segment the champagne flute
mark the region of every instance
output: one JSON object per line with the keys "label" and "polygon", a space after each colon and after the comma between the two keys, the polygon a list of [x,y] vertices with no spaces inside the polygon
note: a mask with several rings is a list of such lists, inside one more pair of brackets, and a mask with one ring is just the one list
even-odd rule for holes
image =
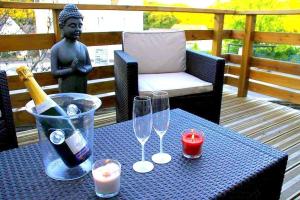
{"label": "champagne flute", "polygon": [[153,127],[160,139],[160,152],[152,156],[152,159],[155,163],[162,164],[168,163],[171,159],[171,156],[168,154],[163,152],[163,137],[167,131],[168,127],[169,127],[170,113],[170,109],[168,93],[164,91],[154,91],[153,94],[152,98],[153,118]]}
{"label": "champagne flute", "polygon": [[141,144],[142,148],[142,160],[137,162],[133,164],[133,168],[135,172],[143,173],[150,172],[154,167],[154,166],[151,162],[147,161],[145,161],[144,150],[144,146],[151,134],[152,126],[152,111],[151,98],[147,96],[138,96],[134,98],[133,105],[133,127],[135,135],[138,140]]}

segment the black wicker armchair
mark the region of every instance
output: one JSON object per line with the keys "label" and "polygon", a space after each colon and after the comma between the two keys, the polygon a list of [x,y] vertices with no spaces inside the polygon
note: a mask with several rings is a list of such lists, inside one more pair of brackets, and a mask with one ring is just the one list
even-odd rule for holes
{"label": "black wicker armchair", "polygon": [[14,122],[13,118],[11,102],[10,99],[8,86],[6,72],[2,70],[0,70],[0,108],[1,112],[0,117],[0,151],[6,150],[18,147]]}
{"label": "black wicker armchair", "polygon": [[[212,83],[213,87],[212,91],[195,94],[191,94],[187,95],[170,97],[170,108],[180,108],[209,120],[218,124],[220,119],[220,113],[222,96],[225,60],[221,58],[189,50],[186,50],[186,72],[198,78],[207,82]],[[132,118],[132,103],[135,96],[139,95],[138,76],[138,61],[133,56],[135,55],[130,55],[123,51],[119,50],[114,52],[114,68],[116,87],[116,112],[117,122],[121,122]]]}

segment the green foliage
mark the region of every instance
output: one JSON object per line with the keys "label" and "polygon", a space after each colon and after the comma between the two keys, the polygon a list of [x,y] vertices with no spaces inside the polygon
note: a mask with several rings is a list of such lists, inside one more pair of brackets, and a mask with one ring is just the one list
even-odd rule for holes
{"label": "green foliage", "polygon": [[[10,17],[27,33],[30,33],[34,31],[35,29],[35,18],[34,11],[31,9],[1,9],[0,7],[0,24],[1,24],[5,23],[7,18]],[[33,2],[33,0],[22,0],[18,2]],[[8,0],[6,1],[13,2],[13,0],[12,0]]]}
{"label": "green foliage", "polygon": [[149,12],[144,12],[144,20],[143,18],[144,24],[144,30],[147,30],[151,28],[171,28],[174,24],[178,23],[178,22],[177,18],[173,15],[169,13],[165,13]]}

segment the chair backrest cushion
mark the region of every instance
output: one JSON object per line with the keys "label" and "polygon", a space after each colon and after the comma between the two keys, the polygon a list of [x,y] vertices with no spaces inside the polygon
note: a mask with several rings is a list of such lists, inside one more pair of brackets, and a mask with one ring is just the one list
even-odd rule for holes
{"label": "chair backrest cushion", "polygon": [[158,73],[163,73],[182,72],[186,70],[186,40],[184,31],[171,30],[165,31],[153,31],[131,32],[123,32],[123,50],[138,61],[138,74],[145,74],[149,73],[153,74]]}

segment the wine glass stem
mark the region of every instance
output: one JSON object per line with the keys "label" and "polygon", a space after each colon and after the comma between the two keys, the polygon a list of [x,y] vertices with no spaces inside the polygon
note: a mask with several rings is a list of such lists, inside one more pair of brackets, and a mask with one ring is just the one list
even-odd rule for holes
{"label": "wine glass stem", "polygon": [[160,136],[160,153],[163,153],[163,136]]}
{"label": "wine glass stem", "polygon": [[140,144],[142,145],[142,161],[145,161],[144,152],[144,144]]}

